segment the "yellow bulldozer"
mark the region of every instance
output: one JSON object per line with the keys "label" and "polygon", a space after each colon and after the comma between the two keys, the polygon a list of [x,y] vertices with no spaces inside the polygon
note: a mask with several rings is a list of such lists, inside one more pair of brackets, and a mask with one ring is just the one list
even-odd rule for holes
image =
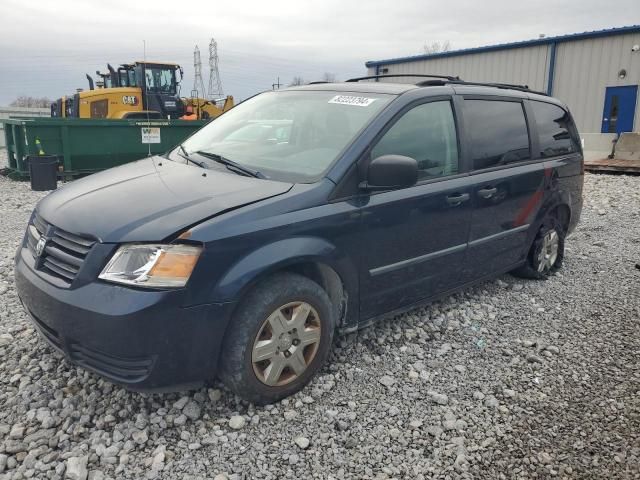
{"label": "yellow bulldozer", "polygon": [[59,98],[51,104],[51,117],[105,119],[130,119],[134,118],[167,119],[191,118],[202,119],[214,118],[233,107],[234,101],[232,95],[217,101],[200,97],[197,92],[193,91],[191,97],[180,97],[180,85],[183,75],[183,69],[175,63],[137,61],[133,63],[120,65],[117,69],[108,64],[108,72],[95,72],[101,80],[95,81],[88,73],[89,90],[78,89],[75,94]]}

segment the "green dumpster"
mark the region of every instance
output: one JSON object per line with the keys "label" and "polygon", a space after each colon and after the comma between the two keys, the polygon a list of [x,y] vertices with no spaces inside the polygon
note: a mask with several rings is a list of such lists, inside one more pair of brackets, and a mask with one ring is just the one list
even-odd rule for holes
{"label": "green dumpster", "polygon": [[146,157],[150,154],[164,153],[177,145],[208,122],[206,121],[158,120],[132,119],[128,120],[47,118],[12,118],[1,120],[4,126],[9,168],[16,176],[29,177],[28,156],[45,155],[53,155],[59,158],[61,176],[67,178],[92,173]]}

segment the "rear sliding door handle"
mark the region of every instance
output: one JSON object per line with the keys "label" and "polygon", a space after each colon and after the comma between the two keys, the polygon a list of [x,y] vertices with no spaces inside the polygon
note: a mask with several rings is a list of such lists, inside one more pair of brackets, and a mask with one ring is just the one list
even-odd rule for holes
{"label": "rear sliding door handle", "polygon": [[497,193],[497,188],[493,187],[494,188],[485,188],[481,189],[477,192],[479,196],[485,199],[491,198],[493,195]]}
{"label": "rear sliding door handle", "polygon": [[460,205],[460,204],[469,200],[470,196],[467,192],[463,194],[454,194],[446,197],[446,200],[449,205],[455,206]]}

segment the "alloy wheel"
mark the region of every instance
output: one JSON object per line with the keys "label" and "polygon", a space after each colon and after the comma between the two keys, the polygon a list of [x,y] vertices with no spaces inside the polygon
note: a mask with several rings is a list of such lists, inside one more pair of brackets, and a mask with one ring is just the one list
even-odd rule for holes
{"label": "alloy wheel", "polygon": [[556,231],[554,229],[547,231],[543,238],[541,248],[538,257],[538,272],[549,271],[555,264],[558,257],[559,241],[559,237]]}
{"label": "alloy wheel", "polygon": [[263,383],[269,386],[283,386],[297,379],[304,373],[315,357],[321,340],[321,322],[317,311],[309,304],[305,302],[292,302],[277,308],[263,323],[254,341],[252,352],[252,360],[253,370],[257,378]]}

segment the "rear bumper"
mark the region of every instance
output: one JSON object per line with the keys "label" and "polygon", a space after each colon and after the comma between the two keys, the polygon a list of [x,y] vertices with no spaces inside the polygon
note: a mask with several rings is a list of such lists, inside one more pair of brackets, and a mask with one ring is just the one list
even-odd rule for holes
{"label": "rear bumper", "polygon": [[23,247],[16,257],[15,278],[18,294],[35,327],[53,347],[64,354],[71,363],[81,366],[132,390],[157,391],[178,390],[199,385],[215,375],[222,341],[233,307],[231,303],[201,305],[183,307],[184,291],[160,291],[138,290],[97,281],[86,284],[76,289],[61,289],[47,282],[34,271],[28,263],[29,252]]}

